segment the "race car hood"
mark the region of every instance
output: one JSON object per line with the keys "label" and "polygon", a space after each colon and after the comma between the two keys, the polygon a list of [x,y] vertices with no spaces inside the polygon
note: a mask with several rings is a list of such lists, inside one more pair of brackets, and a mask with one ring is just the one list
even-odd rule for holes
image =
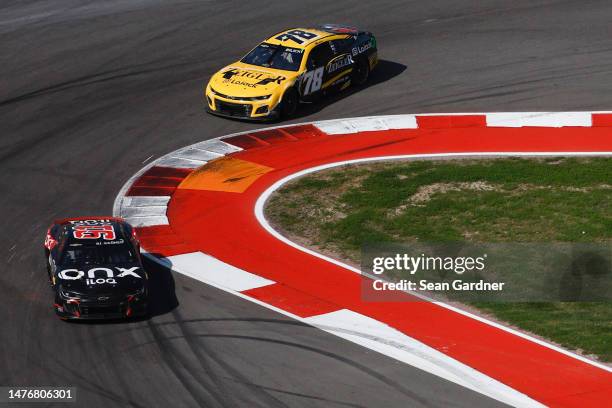
{"label": "race car hood", "polygon": [[146,286],[147,276],[141,265],[137,263],[129,264],[115,265],[90,265],[92,264],[77,266],[73,265],[62,267],[58,267],[57,278],[64,291],[70,291],[79,294],[87,294],[92,295],[100,293],[132,293]]}
{"label": "race car hood", "polygon": [[210,85],[215,92],[234,97],[257,97],[271,94],[280,86],[292,81],[299,74],[296,72],[271,69],[240,63],[235,63],[224,68],[218,72],[211,78]]}

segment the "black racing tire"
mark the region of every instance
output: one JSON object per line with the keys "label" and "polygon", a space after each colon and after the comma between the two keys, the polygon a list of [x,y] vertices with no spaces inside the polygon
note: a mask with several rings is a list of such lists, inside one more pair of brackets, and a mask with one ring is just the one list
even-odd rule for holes
{"label": "black racing tire", "polygon": [[48,277],[49,284],[52,289],[54,286],[53,282],[52,277],[51,267],[49,263],[49,254],[48,250],[45,250],[45,256],[46,262],[45,260],[46,265],[46,269]]}
{"label": "black racing tire", "polygon": [[298,107],[299,101],[299,95],[295,88],[289,88],[284,94],[280,106],[280,117],[284,119],[284,118],[288,118],[292,116],[296,111]]}
{"label": "black racing tire", "polygon": [[353,69],[351,80],[352,84],[356,86],[360,86],[365,84],[368,81],[370,73],[370,67],[369,62],[367,58],[361,58],[357,60],[355,65]]}

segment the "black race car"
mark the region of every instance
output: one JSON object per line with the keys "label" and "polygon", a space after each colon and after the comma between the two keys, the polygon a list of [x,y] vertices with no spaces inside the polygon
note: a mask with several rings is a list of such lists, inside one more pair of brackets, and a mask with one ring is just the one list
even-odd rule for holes
{"label": "black race car", "polygon": [[55,294],[54,310],[61,319],[110,319],[147,315],[148,278],[141,261],[139,244],[133,227],[122,219],[113,217],[87,217],[56,220],[48,230],[44,244],[48,275]]}

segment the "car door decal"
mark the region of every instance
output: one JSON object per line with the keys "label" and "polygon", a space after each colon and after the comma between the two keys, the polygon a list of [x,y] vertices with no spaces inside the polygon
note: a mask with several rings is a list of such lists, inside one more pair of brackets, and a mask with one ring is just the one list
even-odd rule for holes
{"label": "car door decal", "polygon": [[331,74],[341,69],[352,65],[354,62],[350,54],[343,54],[336,57],[329,62],[326,69],[327,73]]}
{"label": "car door decal", "polygon": [[308,95],[317,91],[320,90],[322,84],[324,69],[324,67],[320,67],[313,70],[305,72],[302,78],[302,82],[304,85],[303,91],[303,95]]}

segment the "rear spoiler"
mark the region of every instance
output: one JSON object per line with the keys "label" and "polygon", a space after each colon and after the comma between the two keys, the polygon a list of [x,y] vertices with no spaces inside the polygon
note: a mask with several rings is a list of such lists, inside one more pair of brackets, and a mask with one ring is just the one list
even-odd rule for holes
{"label": "rear spoiler", "polygon": [[358,35],[367,33],[366,31],[360,30],[355,27],[345,25],[337,24],[322,24],[314,28],[316,28],[328,32],[338,34],[345,34]]}

